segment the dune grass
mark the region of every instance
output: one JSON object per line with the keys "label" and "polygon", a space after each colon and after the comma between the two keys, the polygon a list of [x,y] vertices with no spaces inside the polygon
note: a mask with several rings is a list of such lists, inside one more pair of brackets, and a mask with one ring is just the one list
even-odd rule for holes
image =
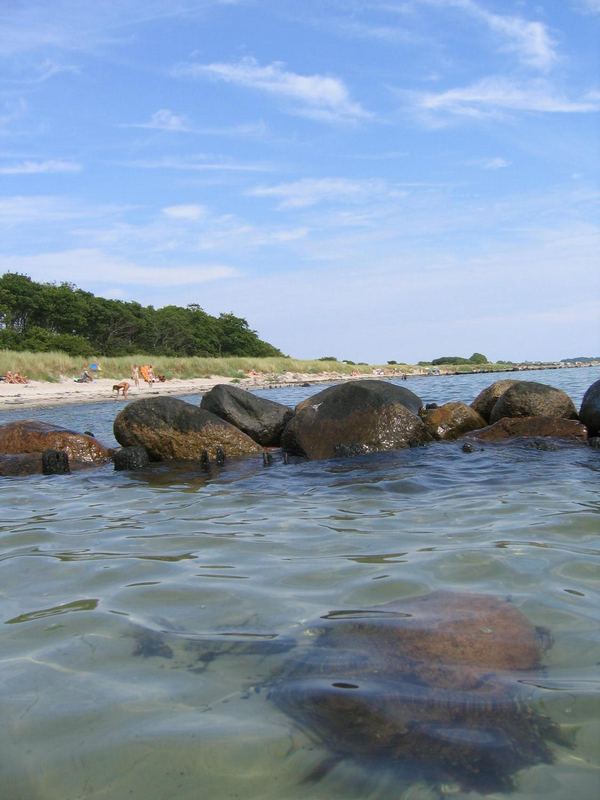
{"label": "dune grass", "polygon": [[[139,355],[99,359],[102,377],[113,379],[129,378],[133,364],[152,364],[155,374],[163,374],[169,379],[173,378],[188,379],[215,376],[234,378],[246,377],[250,370],[275,378],[286,372],[314,375],[326,372],[349,374],[354,370],[370,372],[374,367],[351,365],[336,361],[304,360],[280,357],[256,358],[252,357],[188,358]],[[0,374],[10,371],[19,372],[33,380],[57,382],[64,378],[72,379],[79,376],[83,370],[93,359],[86,360],[59,352],[34,353],[0,350]]]}
{"label": "dune grass", "polygon": [[[303,360],[280,357],[256,357],[190,358],[139,355],[105,358],[100,359],[101,377],[121,380],[130,378],[132,364],[152,364],[155,374],[164,374],[167,379],[177,378],[182,379],[221,377],[240,379],[247,377],[248,371],[254,371],[275,382],[286,372],[309,375],[332,373],[339,375],[349,375],[356,371],[362,374],[372,374],[374,369],[382,369],[388,374],[393,371],[409,373],[420,369],[404,363],[389,365],[348,364],[334,360]],[[80,357],[73,357],[61,352],[48,352],[40,353],[0,350],[0,376],[8,371],[19,372],[32,380],[56,382],[77,377],[94,359],[85,360]],[[480,368],[491,371],[504,370],[508,366],[499,364],[447,366],[450,371],[467,372]]]}

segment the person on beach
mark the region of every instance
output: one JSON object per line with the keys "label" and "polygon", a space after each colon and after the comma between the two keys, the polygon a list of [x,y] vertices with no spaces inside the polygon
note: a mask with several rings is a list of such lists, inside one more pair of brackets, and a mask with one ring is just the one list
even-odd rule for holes
{"label": "person on beach", "polygon": [[133,364],[131,371],[131,378],[136,388],[139,388],[139,384],[140,372],[138,364]]}
{"label": "person on beach", "polygon": [[102,370],[102,369],[99,363],[95,360],[94,360],[89,364],[89,369],[93,377],[97,377],[100,375],[98,375]]}

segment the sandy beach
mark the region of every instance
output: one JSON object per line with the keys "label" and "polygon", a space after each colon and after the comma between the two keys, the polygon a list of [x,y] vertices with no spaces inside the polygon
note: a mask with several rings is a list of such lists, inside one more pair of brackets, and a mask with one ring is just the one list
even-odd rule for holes
{"label": "sandy beach", "polygon": [[[162,383],[147,384],[141,381],[138,389],[132,385],[129,390],[127,401],[113,391],[115,380],[107,378],[99,378],[90,383],[77,383],[71,379],[54,383],[30,380],[27,384],[8,384],[0,381],[0,409],[54,406],[75,403],[84,403],[112,401],[119,405],[134,400],[152,396],[171,395],[202,394],[218,384],[232,383],[232,378],[213,376],[195,379],[172,379]],[[350,376],[337,373],[306,374],[286,373],[274,380],[272,376],[260,374],[243,379],[235,384],[241,388],[251,389],[296,384],[330,382],[369,377],[379,377],[372,374]]]}

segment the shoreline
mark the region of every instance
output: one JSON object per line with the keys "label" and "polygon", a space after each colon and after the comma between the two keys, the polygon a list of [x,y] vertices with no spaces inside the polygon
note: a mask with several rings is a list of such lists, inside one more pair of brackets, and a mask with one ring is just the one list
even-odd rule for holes
{"label": "shoreline", "polygon": [[[334,372],[312,373],[286,373],[275,377],[265,374],[255,374],[240,380],[228,377],[217,376],[189,379],[171,379],[164,383],[147,384],[141,381],[138,389],[132,384],[126,401],[112,390],[115,380],[110,378],[98,378],[89,383],[81,384],[71,380],[52,382],[31,380],[25,384],[8,384],[0,381],[0,411],[58,406],[73,404],[108,402],[112,401],[119,406],[131,401],[153,396],[204,394],[218,384],[232,384],[246,390],[277,388],[307,384],[336,383],[354,380],[399,378],[399,373],[375,374],[371,371],[352,375]],[[484,373],[494,376],[522,370],[520,369],[501,370],[475,370],[466,372],[442,371],[434,377],[446,377]],[[424,378],[432,375],[425,372],[408,372],[407,378]],[[528,369],[551,369],[556,367],[549,366],[541,367],[535,366]]]}
{"label": "shoreline", "polygon": [[335,373],[278,376],[276,382],[265,375],[257,375],[234,382],[234,378],[219,376],[190,379],[172,379],[162,383],[147,384],[141,381],[139,388],[131,385],[126,401],[112,390],[115,380],[108,378],[96,378],[90,383],[80,384],[73,381],[50,382],[30,380],[27,384],[7,384],[0,381],[0,411],[18,409],[33,408],[114,401],[115,405],[121,406],[129,402],[147,397],[158,396],[204,394],[218,384],[232,384],[246,390],[274,388],[290,385],[329,383],[370,378],[392,377],[394,376],[379,376],[368,373],[352,376]]}

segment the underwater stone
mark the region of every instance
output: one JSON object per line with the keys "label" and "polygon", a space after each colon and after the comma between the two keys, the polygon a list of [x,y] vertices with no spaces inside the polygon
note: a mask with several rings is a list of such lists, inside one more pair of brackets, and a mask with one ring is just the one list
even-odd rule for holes
{"label": "underwater stone", "polygon": [[417,766],[424,777],[438,782],[455,781],[466,791],[506,791],[512,788],[514,774],[521,768],[554,759],[546,740],[562,741],[558,727],[528,704],[523,680],[539,669],[544,643],[539,631],[509,601],[485,595],[439,591],[416,599],[402,600],[359,611],[329,614],[308,631],[310,635],[293,650],[269,686],[269,698],[340,759],[348,757],[406,770]]}

